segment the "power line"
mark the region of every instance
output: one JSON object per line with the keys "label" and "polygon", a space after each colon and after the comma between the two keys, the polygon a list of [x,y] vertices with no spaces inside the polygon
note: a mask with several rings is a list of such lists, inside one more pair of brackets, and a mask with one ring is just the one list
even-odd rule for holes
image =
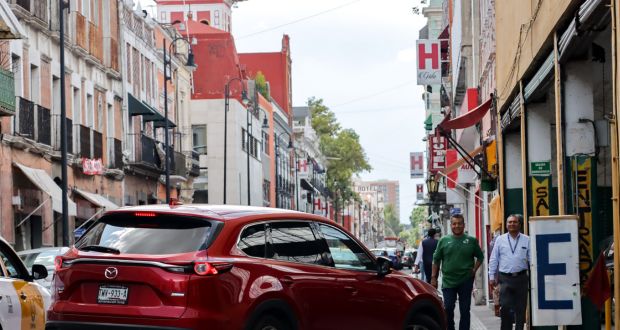
{"label": "power line", "polygon": [[241,39],[253,36],[274,30],[278,29],[282,27],[298,23],[327,13],[334,11],[361,1],[362,0],[355,0],[348,3],[343,4],[339,6],[331,8],[321,12],[308,16],[299,19],[286,23],[273,27],[246,35],[235,38],[237,39]]}
{"label": "power line", "polygon": [[405,109],[413,109],[417,106],[415,105],[401,105],[403,106],[398,106],[382,108],[368,109],[355,109],[335,112],[336,115],[347,114],[354,114],[361,113],[376,112],[393,111]]}

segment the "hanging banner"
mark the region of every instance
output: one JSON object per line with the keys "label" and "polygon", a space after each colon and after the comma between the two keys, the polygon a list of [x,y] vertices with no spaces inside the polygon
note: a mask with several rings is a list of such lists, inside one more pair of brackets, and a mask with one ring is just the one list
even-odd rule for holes
{"label": "hanging banner", "polygon": [[309,176],[310,170],[310,164],[309,164],[307,159],[299,159],[297,162],[297,171],[298,179],[309,179],[310,175]]}
{"label": "hanging banner", "polygon": [[88,175],[102,175],[103,173],[103,164],[101,159],[94,159],[82,158],[82,168],[83,174]]}
{"label": "hanging banner", "polygon": [[592,193],[591,189],[592,185],[592,170],[590,157],[578,157],[572,159],[573,179],[573,183],[575,183],[577,188],[577,193],[573,194],[577,200],[572,203],[577,206],[577,210],[579,217],[579,230],[580,236],[579,247],[581,278],[581,283],[585,283],[592,268],[594,258],[593,254],[592,219]]}
{"label": "hanging banner", "polygon": [[446,161],[447,141],[444,136],[436,135],[429,135],[429,170],[431,173],[435,173],[442,169],[446,167]]}
{"label": "hanging banner", "polygon": [[423,190],[424,185],[422,184],[417,184],[416,187],[416,199],[419,200],[423,200],[424,198],[424,188]]}
{"label": "hanging banner", "polygon": [[417,85],[441,85],[441,80],[440,41],[436,40],[417,40]]}
{"label": "hanging banner", "polygon": [[410,177],[413,178],[424,178],[424,153],[422,152],[411,152],[410,155]]}
{"label": "hanging banner", "polygon": [[548,216],[550,213],[549,201],[550,191],[550,177],[540,177],[533,176],[531,179],[531,185],[532,193],[531,191],[533,214],[536,216]]}
{"label": "hanging banner", "polygon": [[573,215],[560,216],[529,217],[530,249],[530,266],[531,276],[530,280],[532,313],[532,325],[537,326],[582,325],[579,265],[579,246],[580,236],[578,232],[578,217]]}

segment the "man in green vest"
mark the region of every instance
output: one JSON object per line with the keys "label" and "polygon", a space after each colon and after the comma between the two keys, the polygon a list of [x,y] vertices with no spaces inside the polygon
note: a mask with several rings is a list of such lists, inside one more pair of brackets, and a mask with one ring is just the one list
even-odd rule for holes
{"label": "man in green vest", "polygon": [[436,288],[439,286],[437,281],[440,268],[442,272],[442,289],[444,301],[444,305],[448,320],[448,330],[454,330],[454,311],[457,295],[459,300],[460,319],[459,330],[470,330],[470,308],[474,277],[483,260],[483,254],[476,238],[470,236],[464,233],[465,224],[464,217],[460,214],[454,214],[451,218],[451,225],[452,235],[444,236],[439,242],[433,256],[433,260],[431,284]]}

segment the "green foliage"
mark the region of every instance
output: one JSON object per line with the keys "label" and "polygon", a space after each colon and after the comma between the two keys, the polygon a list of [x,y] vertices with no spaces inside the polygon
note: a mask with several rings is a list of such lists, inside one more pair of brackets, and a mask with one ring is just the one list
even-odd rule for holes
{"label": "green foliage", "polygon": [[396,214],[394,206],[391,204],[386,204],[384,211],[384,217],[386,232],[385,234],[389,236],[399,236],[403,229],[403,227],[400,223],[399,216]]}
{"label": "green foliage", "polygon": [[270,97],[268,88],[266,78],[262,72],[260,71],[259,70],[254,78],[257,90],[266,100],[271,101],[271,97]]}
{"label": "green foliage", "polygon": [[420,224],[425,222],[428,216],[428,210],[426,206],[418,206],[413,209],[410,216],[410,220],[412,227],[413,228],[418,227],[419,223]]}
{"label": "green foliage", "polygon": [[417,248],[418,244],[419,236],[417,230],[413,229],[405,230],[400,232],[399,237],[401,240],[406,242],[406,247],[407,249],[412,248]]}
{"label": "green foliage", "polygon": [[342,129],[335,115],[328,107],[324,105],[322,99],[317,99],[313,97],[308,100],[308,104],[312,118],[312,126],[319,137],[319,144],[321,152],[328,158],[326,183],[329,190],[336,194],[335,198],[341,201],[349,201],[353,199],[359,200],[359,196],[352,190],[352,177],[364,171],[370,171],[372,168],[369,164],[365,153],[359,141],[359,136],[353,129]]}

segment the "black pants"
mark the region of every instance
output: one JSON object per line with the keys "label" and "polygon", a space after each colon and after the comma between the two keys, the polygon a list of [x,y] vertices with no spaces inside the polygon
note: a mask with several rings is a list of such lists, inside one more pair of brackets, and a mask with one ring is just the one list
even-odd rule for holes
{"label": "black pants", "polygon": [[425,277],[425,281],[430,284],[431,280],[432,270],[432,263],[423,263],[423,269]]}
{"label": "black pants", "polygon": [[500,302],[501,330],[512,330],[513,319],[515,323],[515,330],[522,330],[524,326],[527,303],[527,298],[529,290],[529,279],[526,273],[514,277],[499,274],[500,294],[499,298]]}

